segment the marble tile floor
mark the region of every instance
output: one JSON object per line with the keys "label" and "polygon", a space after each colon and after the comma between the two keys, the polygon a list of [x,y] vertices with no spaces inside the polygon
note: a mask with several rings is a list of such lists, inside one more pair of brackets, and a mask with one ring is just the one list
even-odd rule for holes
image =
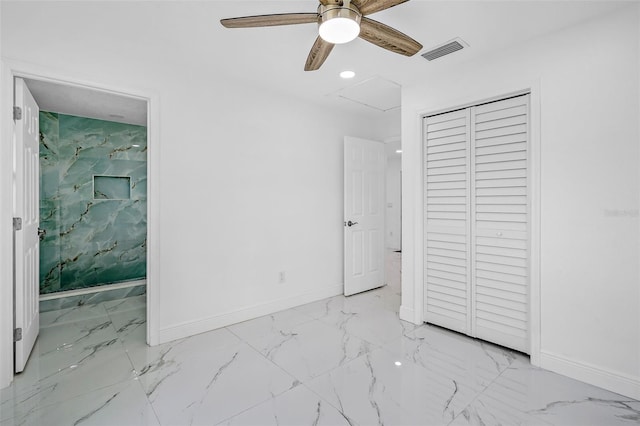
{"label": "marble tile floor", "polygon": [[397,313],[400,301],[399,287],[395,284],[347,298],[338,296],[152,348],[145,345],[145,296],[44,313],[40,337],[26,371],[17,377],[11,387],[0,391],[0,422],[1,426],[32,425],[361,425],[636,425],[640,423],[640,402],[532,366],[524,355],[429,325],[416,326],[399,320]]}

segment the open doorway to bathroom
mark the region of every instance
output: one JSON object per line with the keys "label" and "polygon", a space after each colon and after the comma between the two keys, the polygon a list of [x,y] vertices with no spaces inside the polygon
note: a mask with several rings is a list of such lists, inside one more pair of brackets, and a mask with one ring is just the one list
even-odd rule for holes
{"label": "open doorway to bathroom", "polygon": [[40,328],[54,326],[82,316],[97,316],[126,308],[137,309],[141,317],[135,323],[143,327],[146,320],[147,233],[147,104],[145,100],[88,88],[27,78],[25,82],[39,107],[39,128],[40,190],[39,198],[40,226],[39,274],[40,292]]}
{"label": "open doorway to bathroom", "polygon": [[[0,120],[3,140],[12,142],[4,145],[0,158],[2,211],[4,224],[13,215],[13,227],[2,227],[2,251],[9,256],[3,256],[1,272],[0,301],[1,324],[0,331],[0,387],[8,386],[15,378],[15,373],[24,370],[38,371],[38,365],[30,366],[29,348],[36,350],[43,339],[37,338],[40,323],[39,312],[40,273],[38,228],[40,219],[40,175],[31,165],[39,167],[40,139],[38,109],[58,114],[114,122],[120,121],[134,111],[140,112],[146,125],[146,191],[150,194],[143,199],[147,205],[144,221],[146,236],[144,244],[145,293],[137,297],[136,318],[129,312],[122,314],[123,310],[131,310],[133,304],[116,301],[102,302],[102,312],[111,319],[117,317],[119,322],[110,322],[108,327],[123,338],[133,333],[138,341],[146,341],[150,345],[158,344],[158,312],[159,299],[157,290],[159,278],[159,202],[159,100],[156,93],[106,82],[90,82],[72,74],[61,74],[45,67],[3,60],[1,71],[2,92],[8,94],[0,99],[0,108],[5,119]],[[61,321],[72,321],[73,316],[87,316],[96,319],[90,307],[98,304],[97,289],[103,297],[108,286],[70,290],[80,297],[73,307],[52,311],[51,316]],[[47,87],[49,95],[63,105],[80,104],[84,109],[80,111],[60,109],[47,103],[46,94],[38,91],[38,83]],[[30,89],[26,82],[33,88],[38,101],[23,88]],[[91,106],[102,113],[96,116],[90,115]],[[68,324],[61,324],[56,330],[67,330]],[[51,303],[62,309],[62,300]],[[92,173],[91,198],[95,196]],[[118,106],[116,110],[106,110],[107,105]],[[115,286],[126,287],[132,283],[120,283]],[[113,202],[109,198],[94,201]],[[107,312],[106,303],[110,303],[111,312]],[[111,177],[110,173],[94,175]],[[66,203],[62,203],[60,209],[68,207]],[[33,377],[29,374],[20,377]]]}

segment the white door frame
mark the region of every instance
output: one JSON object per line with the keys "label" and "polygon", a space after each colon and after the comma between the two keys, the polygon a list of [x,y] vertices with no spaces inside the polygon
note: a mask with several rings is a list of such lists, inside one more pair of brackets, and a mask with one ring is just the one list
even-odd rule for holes
{"label": "white door frame", "polygon": [[[530,92],[530,154],[527,167],[530,171],[530,226],[531,250],[529,262],[530,268],[530,350],[531,364],[540,366],[541,328],[540,284],[540,207],[540,124],[541,86],[539,81],[529,81],[520,85],[490,89],[483,88],[479,92],[470,93],[464,99],[442,100],[437,106],[426,109],[413,111],[412,145],[402,149],[411,155],[402,155],[403,171],[408,171],[402,175],[403,183],[403,252],[402,261],[403,265],[402,286],[403,299],[399,317],[417,324],[423,323],[424,317],[423,301],[424,289],[424,228],[423,224],[424,204],[423,123],[426,116],[488,102]],[[406,301],[404,297],[407,293],[411,295]]]}
{"label": "white door frame", "polygon": [[10,385],[13,377],[13,286],[12,209],[13,205],[12,184],[12,161],[13,155],[11,141],[13,128],[12,121],[12,112],[14,95],[14,78],[18,77],[106,92],[116,95],[137,99],[147,102],[147,164],[148,190],[147,213],[147,275],[146,279],[147,309],[147,344],[156,346],[159,342],[159,295],[160,275],[159,252],[159,218],[160,214],[159,185],[160,122],[159,95],[155,93],[90,81],[74,75],[60,73],[39,65],[3,60],[0,66],[0,145],[0,389]]}

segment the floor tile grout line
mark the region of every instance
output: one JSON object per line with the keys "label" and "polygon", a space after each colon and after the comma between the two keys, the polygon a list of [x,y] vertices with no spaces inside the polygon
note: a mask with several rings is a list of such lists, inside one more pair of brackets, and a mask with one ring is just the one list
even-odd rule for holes
{"label": "floor tile grout line", "polygon": [[[39,405],[37,409],[31,410],[25,415],[27,415],[33,412],[39,412],[47,409],[53,406],[68,402],[81,397],[85,394],[93,393],[107,388],[113,386],[119,385],[135,379],[136,378],[127,378],[110,384],[89,389],[83,394],[78,395],[66,398],[44,405]],[[124,354],[126,355],[128,360],[130,360],[126,351],[110,318],[108,318],[114,334],[116,337]],[[55,325],[55,327],[72,324],[73,323],[79,323],[100,318],[101,317],[94,317],[90,318],[84,318],[62,324]],[[42,391],[43,389],[40,383],[39,383],[31,388],[36,392],[27,399],[29,399]],[[2,422],[9,420],[12,420],[20,416],[15,415],[12,417],[7,419],[3,419]],[[28,390],[20,396],[23,396],[30,391]],[[105,302],[100,302],[97,304],[104,303]],[[53,326],[45,328],[52,328]]]}
{"label": "floor tile grout line", "polygon": [[463,415],[464,411],[468,408],[480,398],[488,388],[496,382],[502,375],[506,371],[507,371],[515,359],[514,359],[503,369],[486,385],[480,390],[468,404],[464,406],[461,410],[448,424],[449,425],[455,421],[460,415]]}
{"label": "floor tile grout line", "polygon": [[[94,388],[82,394],[67,398],[44,405],[38,405],[38,407],[25,413],[25,417],[33,413],[41,412],[41,411],[49,409],[49,408],[81,398],[86,395],[94,393],[112,387],[125,384],[125,383],[135,381],[140,381],[135,378],[129,378],[124,380],[120,381],[107,385]],[[5,419],[0,420],[0,424],[7,421],[14,420],[21,417],[23,417],[19,415],[15,415]]]}
{"label": "floor tile grout line", "polygon": [[[271,359],[262,353],[259,348],[256,347],[251,343],[230,330],[229,331],[231,332],[243,342],[250,347],[262,357],[277,367],[288,375],[292,377],[301,384],[305,382],[301,380],[294,375],[286,370],[281,366]],[[298,325],[308,324],[314,321],[326,326],[327,325],[316,319],[312,320]],[[314,378],[333,370],[332,369],[319,375],[313,377],[308,380],[314,379]],[[334,368],[338,368],[339,366]]]}
{"label": "floor tile grout line", "polygon": [[[307,383],[302,383],[301,385],[308,389],[311,392],[319,398],[320,398],[320,400],[325,402],[335,409],[348,421],[351,426],[358,426],[357,422],[349,417],[338,407],[337,407],[329,401],[327,400],[310,387],[309,387]],[[313,378],[316,379],[322,376],[317,376],[319,377]]]}
{"label": "floor tile grout line", "polygon": [[142,383],[137,376],[134,380],[137,382],[144,396],[146,402],[148,406],[152,411],[157,421],[157,424],[160,425],[162,424],[160,420],[160,418],[145,389]]}
{"label": "floor tile grout line", "polygon": [[[324,372],[305,381],[300,380],[292,374],[287,371],[282,367],[264,355],[257,349],[247,341],[236,335],[240,339],[247,345],[264,358],[271,363],[298,382],[297,385],[269,398],[230,417],[217,424],[221,424],[270,400],[272,400],[285,394],[300,386],[303,386],[317,396],[320,400],[325,402],[335,409],[346,418],[348,418],[346,414],[332,404],[321,396],[317,394],[314,390],[309,387],[307,383],[327,374],[331,374],[333,371],[345,366],[358,359],[371,353],[372,352],[367,352],[340,365],[328,371]],[[358,426],[354,421],[353,426]],[[313,320],[320,322],[317,318]],[[381,349],[380,347],[373,350]],[[353,420],[349,419],[350,423]]]}
{"label": "floor tile grout line", "polygon": [[265,359],[294,380],[294,386],[291,387],[275,395],[273,394],[269,397],[249,407],[226,418],[215,424],[216,425],[220,425],[240,415],[245,412],[250,410],[268,401],[272,400],[281,395],[294,389],[302,383],[294,376],[290,373],[285,370],[280,366],[265,356],[257,349],[247,341],[229,329],[229,325],[223,328],[232,334],[237,337],[240,341],[235,344],[241,343],[248,347],[251,350],[261,357]]}
{"label": "floor tile grout line", "polygon": [[[312,390],[306,383],[313,380],[330,373],[337,369],[347,365],[363,356],[365,356],[376,350],[381,349],[378,345],[372,345],[376,347],[371,351],[364,353],[341,364],[329,370],[310,378],[306,381],[302,381],[269,358],[260,352],[261,351],[248,341],[239,336],[227,327],[224,327],[258,354],[272,364],[289,376],[293,378],[298,384],[253,406],[246,409],[218,423],[221,424],[233,418],[270,400],[277,398],[299,386],[303,386],[317,395],[320,399],[336,409],[339,412],[346,418],[347,418],[346,414]],[[331,326],[331,325],[324,323],[318,319],[311,319],[325,326]],[[307,324],[312,322],[308,321],[299,325]],[[350,335],[364,341],[363,339]],[[336,328],[340,331],[342,329]],[[372,343],[367,341],[367,343]]]}
{"label": "floor tile grout line", "polygon": [[108,316],[106,308],[101,304],[105,302],[95,303],[96,304],[78,306],[59,310],[50,311],[48,312],[52,312],[67,311],[59,315],[58,319],[59,318],[77,310],[83,310],[86,306],[85,310],[100,308],[105,312],[98,315],[92,315],[85,317],[78,318],[71,320],[64,320],[61,322],[54,321],[43,326],[42,321],[39,325],[40,330],[57,326],[64,325],[101,317],[104,316]]}
{"label": "floor tile grout line", "polygon": [[[125,310],[123,311],[115,311],[111,312],[104,306],[105,310],[110,321],[115,334],[130,365],[131,369],[130,371],[135,375],[135,377],[128,379],[118,383],[118,384],[127,382],[128,381],[136,381],[142,392],[145,400],[149,407],[152,411],[159,425],[160,423],[161,425],[159,417],[148,396],[144,387],[139,379],[138,372],[120,334],[116,328],[113,322],[112,314],[119,312],[128,312],[136,309]],[[100,302],[101,304],[105,305],[109,302]],[[146,303],[144,309],[146,314]]]}
{"label": "floor tile grout line", "polygon": [[[298,327],[309,324],[313,321],[315,321],[324,326],[330,327],[353,338],[360,340],[372,346],[375,350],[382,347],[382,346],[369,341],[366,339],[356,335],[340,327],[337,327],[335,324],[322,321],[320,318],[314,318],[310,321],[308,321],[298,324],[290,329],[292,330]],[[229,329],[233,326],[227,326],[226,329],[253,348],[264,357],[273,363],[273,361],[268,358],[261,353],[260,350],[253,345],[247,340],[243,338],[238,334]],[[351,361],[350,360],[345,363],[339,365],[330,370],[331,371]],[[321,301],[325,300],[332,299],[340,296],[333,296],[333,297],[321,300]],[[356,359],[360,357],[361,356],[356,357],[351,360]],[[296,309],[294,308],[288,308],[291,309]],[[370,351],[366,353],[370,353]],[[279,366],[281,369],[283,368]],[[283,369],[283,371],[287,371]],[[291,375],[291,373],[287,373]],[[321,375],[325,373],[319,374]]]}
{"label": "floor tile grout line", "polygon": [[223,327],[240,339],[248,343],[250,342],[241,336],[237,331],[233,331],[232,328],[243,323],[247,323],[268,317],[271,317],[277,314],[292,310],[297,313],[305,317],[305,321],[295,325],[293,328],[306,324],[316,319],[310,316],[300,312],[295,311],[295,308],[289,308],[284,310],[278,311],[274,313],[265,315],[259,317],[233,324]]}

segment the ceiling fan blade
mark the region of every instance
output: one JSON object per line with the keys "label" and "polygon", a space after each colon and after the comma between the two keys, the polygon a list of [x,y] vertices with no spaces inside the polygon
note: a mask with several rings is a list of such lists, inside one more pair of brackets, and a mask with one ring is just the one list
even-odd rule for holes
{"label": "ceiling fan blade", "polygon": [[356,5],[362,14],[363,15],[368,15],[393,7],[409,0],[352,0],[352,3]]}
{"label": "ceiling fan blade", "polygon": [[325,6],[329,6],[333,5],[340,6],[343,4],[343,0],[319,0],[320,3]]}
{"label": "ceiling fan blade", "polygon": [[278,14],[262,15],[242,17],[223,19],[220,21],[223,26],[227,28],[241,28],[260,27],[275,26],[290,25],[310,23],[318,23],[318,17],[317,13],[287,13],[285,14]]}
{"label": "ceiling fan blade", "polygon": [[323,40],[319,35],[316,40],[309,53],[305,66],[305,71],[311,71],[319,69],[326,59],[330,53],[334,46],[334,44],[329,43]]}
{"label": "ceiling fan blade", "polygon": [[412,56],[422,49],[422,45],[418,42],[405,34],[386,25],[368,18],[363,17],[361,21],[361,29],[359,37],[373,44],[393,52],[407,56]]}

